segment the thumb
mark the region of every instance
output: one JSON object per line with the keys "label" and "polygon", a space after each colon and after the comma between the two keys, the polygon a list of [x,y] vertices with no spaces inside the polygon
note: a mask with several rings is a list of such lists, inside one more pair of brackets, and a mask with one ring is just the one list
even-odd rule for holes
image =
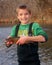
{"label": "thumb", "polygon": [[15,43],[18,44],[19,44],[19,40]]}

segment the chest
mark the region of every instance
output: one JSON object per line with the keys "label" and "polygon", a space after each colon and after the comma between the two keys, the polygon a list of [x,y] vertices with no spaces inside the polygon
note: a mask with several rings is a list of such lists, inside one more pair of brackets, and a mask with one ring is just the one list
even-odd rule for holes
{"label": "chest", "polygon": [[20,25],[18,32],[18,34],[16,34],[20,37],[21,36],[28,36],[29,28],[29,26],[23,26],[21,27]]}
{"label": "chest", "polygon": [[16,33],[17,31],[17,36],[20,36],[18,37],[23,36],[32,36],[33,34],[33,26],[31,25],[34,23],[30,23],[32,24],[23,25],[18,26],[17,30]]}

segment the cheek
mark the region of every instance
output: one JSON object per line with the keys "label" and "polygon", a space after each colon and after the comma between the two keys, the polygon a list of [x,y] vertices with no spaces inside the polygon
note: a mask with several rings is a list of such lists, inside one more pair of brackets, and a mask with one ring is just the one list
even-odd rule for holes
{"label": "cheek", "polygon": [[25,16],[28,18],[31,18],[30,15]]}
{"label": "cheek", "polygon": [[19,19],[22,17],[18,16],[16,17]]}

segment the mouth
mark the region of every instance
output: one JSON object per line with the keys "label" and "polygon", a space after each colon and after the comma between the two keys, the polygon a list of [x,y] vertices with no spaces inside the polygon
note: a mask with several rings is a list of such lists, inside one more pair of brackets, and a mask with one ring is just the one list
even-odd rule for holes
{"label": "mouth", "polygon": [[26,18],[24,19],[20,19],[23,21],[27,21],[29,19]]}

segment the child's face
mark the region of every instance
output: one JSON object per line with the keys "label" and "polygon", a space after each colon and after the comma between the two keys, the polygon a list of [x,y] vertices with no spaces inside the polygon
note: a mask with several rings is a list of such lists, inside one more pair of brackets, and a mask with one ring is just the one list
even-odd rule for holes
{"label": "child's face", "polygon": [[20,20],[22,24],[24,24],[28,23],[29,19],[31,18],[31,14],[29,13],[27,9],[19,9],[18,12],[17,17],[19,20],[19,22]]}

